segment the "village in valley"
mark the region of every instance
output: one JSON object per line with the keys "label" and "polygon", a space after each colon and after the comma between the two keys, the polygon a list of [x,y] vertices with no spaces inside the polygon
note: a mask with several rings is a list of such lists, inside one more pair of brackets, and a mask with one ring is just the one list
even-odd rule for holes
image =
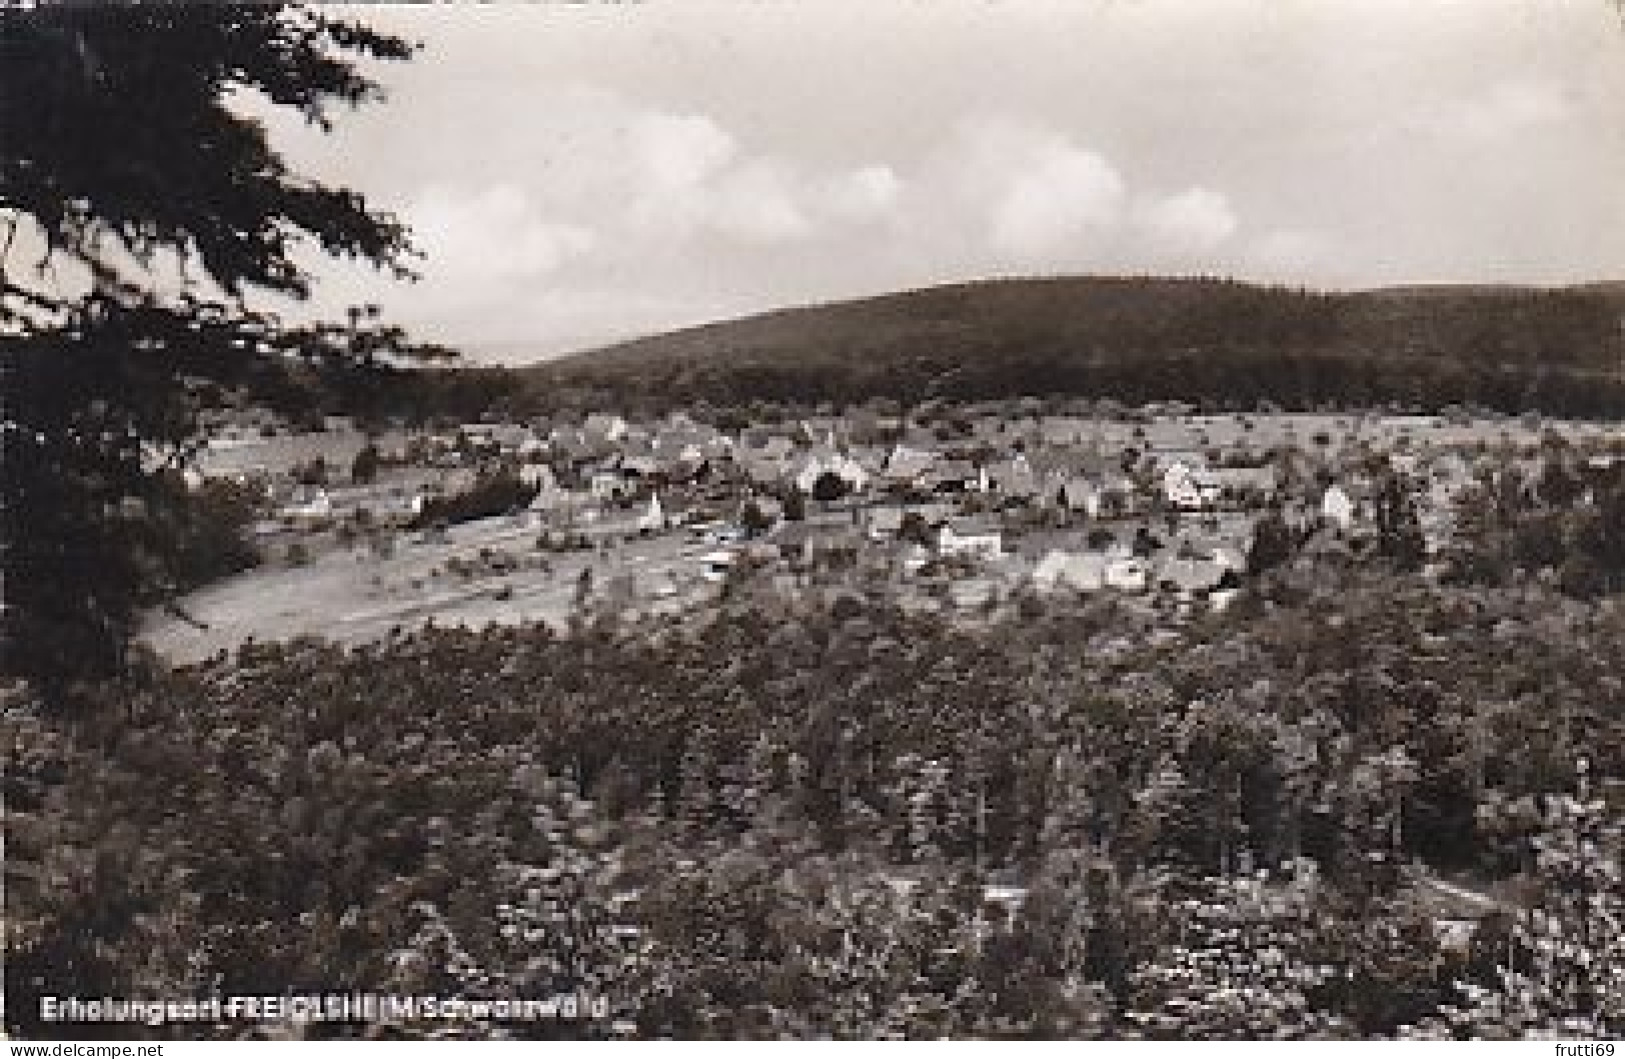
{"label": "village in valley", "polygon": [[1285,563],[1336,568],[1374,557],[1408,519],[1423,573],[1446,576],[1456,518],[1501,467],[1538,479],[1549,463],[1581,476],[1604,474],[1622,450],[1621,437],[1607,425],[1480,413],[1206,414],[1176,403],[1129,410],[1114,402],[1026,399],[977,405],[869,403],[837,414],[827,407],[748,424],[741,415],[713,415],[710,423],[680,411],[641,421],[610,412],[586,412],[533,422],[483,422],[363,432],[342,418],[306,434],[251,421],[225,426],[187,479],[193,489],[224,487],[247,499],[254,516],[248,530],[267,562],[155,614],[149,636],[166,653],[193,660],[248,639],[264,642],[318,634],[353,644],[425,623],[472,626],[542,621],[564,629],[573,615],[615,613],[619,619],[678,614],[746,578],[788,595],[855,586],[917,609],[985,617],[1027,595],[1108,595],[1169,623],[1230,604],[1250,572]]}

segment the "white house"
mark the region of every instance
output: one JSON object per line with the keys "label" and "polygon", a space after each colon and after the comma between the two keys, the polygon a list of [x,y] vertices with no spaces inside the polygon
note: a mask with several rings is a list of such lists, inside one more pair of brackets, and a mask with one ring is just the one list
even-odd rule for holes
{"label": "white house", "polygon": [[521,466],[519,470],[519,480],[525,487],[535,487],[545,490],[550,489],[556,486],[556,481],[553,471],[548,465],[540,463],[528,463]]}
{"label": "white house", "polygon": [[708,581],[719,582],[726,579],[734,563],[735,557],[733,552],[719,549],[699,556],[697,560],[700,565],[701,576]]}
{"label": "white house", "polygon": [[583,424],[582,430],[590,442],[599,444],[619,441],[628,432],[628,422],[618,415],[595,412],[589,415]]}
{"label": "white house", "polygon": [[1186,558],[1174,557],[1162,561],[1156,572],[1156,578],[1159,584],[1172,585],[1175,591],[1187,597],[1192,597],[1205,594],[1217,588],[1223,582],[1226,575],[1233,572],[1226,564],[1211,558]]}
{"label": "white house", "polygon": [[966,533],[958,532],[951,522],[942,526],[937,536],[937,552],[944,557],[957,556],[986,559],[997,559],[1002,553],[1002,535],[998,530]]}
{"label": "white house", "polygon": [[1060,550],[1051,550],[1039,561],[1032,574],[1035,586],[1041,592],[1049,592],[1064,588],[1082,592],[1098,591],[1104,587],[1108,557],[1100,553],[1073,553]]}
{"label": "white house", "polygon": [[936,460],[931,452],[914,449],[899,444],[893,448],[886,461],[883,470],[884,477],[890,481],[901,484],[913,484],[919,481],[931,467]]}
{"label": "white house", "polygon": [[1119,558],[1109,561],[1106,565],[1104,573],[1104,582],[1106,586],[1120,591],[1137,593],[1146,591],[1149,586],[1150,578],[1149,566],[1144,559],[1136,558]]}
{"label": "white house", "polygon": [[637,527],[638,531],[658,532],[666,528],[667,520],[658,495],[651,497],[648,509],[637,519]]}
{"label": "white house", "polygon": [[587,497],[572,493],[568,490],[559,487],[556,482],[550,481],[542,484],[529,505],[530,510],[540,512],[556,512],[567,511],[573,507],[586,502]]}
{"label": "white house", "polygon": [[1018,453],[1010,459],[993,465],[983,471],[990,486],[1005,495],[1013,498],[1030,500],[1037,496],[1041,487],[1038,477],[1024,456]]}
{"label": "white house", "polygon": [[1168,466],[1163,477],[1164,494],[1169,503],[1183,510],[1204,510],[1219,501],[1222,487],[1204,470],[1194,468],[1182,461],[1175,461]]}
{"label": "white house", "polygon": [[902,527],[905,512],[901,507],[865,507],[863,515],[867,531],[871,539],[878,541],[896,537]]}
{"label": "white house", "polygon": [[1058,506],[1070,511],[1081,511],[1091,518],[1099,518],[1102,510],[1102,491],[1091,479],[1081,476],[1063,476],[1055,480],[1058,484],[1054,492]]}
{"label": "white house", "polygon": [[905,574],[913,575],[927,565],[930,560],[930,555],[927,549],[918,544],[911,544],[905,549],[901,558],[901,565]]}
{"label": "white house", "polygon": [[595,498],[601,500],[607,500],[616,496],[621,492],[623,484],[620,476],[607,472],[596,472],[591,477],[588,484],[590,494]]}
{"label": "white house", "polygon": [[314,520],[330,517],[333,512],[332,502],[325,489],[317,488],[307,492],[303,492],[281,510],[281,514],[286,518],[302,520]]}
{"label": "white house", "polygon": [[1354,522],[1355,506],[1353,501],[1345,490],[1335,482],[1324,491],[1321,501],[1320,510],[1323,518],[1345,531],[1351,528]]}

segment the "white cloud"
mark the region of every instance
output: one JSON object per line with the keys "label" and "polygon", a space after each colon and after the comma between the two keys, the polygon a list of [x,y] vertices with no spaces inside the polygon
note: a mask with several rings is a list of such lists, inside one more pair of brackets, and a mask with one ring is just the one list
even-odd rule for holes
{"label": "white cloud", "polygon": [[[838,226],[870,222],[886,213],[895,201],[901,185],[892,169],[884,164],[867,164],[850,170],[820,173],[786,158],[752,151],[712,116],[651,110],[621,98],[598,98],[601,119],[626,131],[619,144],[612,139],[590,139],[570,167],[590,167],[601,176],[598,188],[569,187],[566,198],[595,195],[616,222],[631,225],[631,239],[659,236],[667,250],[708,235],[743,244],[779,243],[825,235]],[[603,198],[605,188],[620,188],[620,201]]]}
{"label": "white cloud", "polygon": [[1109,229],[1119,221],[1125,191],[1123,181],[1109,163],[1093,152],[1072,147],[1061,147],[1033,160],[1030,168],[1016,176],[993,208],[991,239],[996,248],[1024,256],[1041,256],[1069,246],[1093,230]]}
{"label": "white cloud", "polygon": [[708,221],[716,230],[739,239],[755,242],[776,242],[804,237],[812,233],[813,226],[804,209],[794,176],[784,165],[770,161],[758,160],[739,167],[725,174],[708,196]]}
{"label": "white cloud", "polygon": [[1237,231],[1239,222],[1227,198],[1218,192],[1203,187],[1193,187],[1182,192],[1143,203],[1137,210],[1135,219],[1157,250],[1176,256],[1198,255],[1214,250]]}
{"label": "white cloud", "polygon": [[566,261],[592,250],[598,241],[593,232],[579,225],[551,221],[541,216],[524,190],[514,183],[500,183],[467,194],[440,185],[425,190],[405,211],[421,249],[428,255],[424,267],[427,281],[487,282],[534,278],[555,270]]}
{"label": "white cloud", "polygon": [[1003,116],[977,119],[962,124],[929,173],[939,200],[924,223],[939,226],[958,215],[973,219],[981,230],[962,229],[960,234],[972,242],[967,249],[985,256],[988,251],[1026,263],[1064,264],[1095,253],[1121,223],[1127,196],[1126,183],[1109,160],[1052,128]]}
{"label": "white cloud", "polygon": [[702,115],[677,115],[660,112],[638,114],[633,125],[633,141],[647,177],[659,188],[681,190],[693,188],[703,183],[737,155],[738,147],[734,138],[713,119]]}
{"label": "white cloud", "polygon": [[890,212],[896,205],[902,193],[903,185],[895,171],[888,165],[867,165],[839,175],[827,182],[823,197],[829,211],[837,217],[858,221],[874,219]]}

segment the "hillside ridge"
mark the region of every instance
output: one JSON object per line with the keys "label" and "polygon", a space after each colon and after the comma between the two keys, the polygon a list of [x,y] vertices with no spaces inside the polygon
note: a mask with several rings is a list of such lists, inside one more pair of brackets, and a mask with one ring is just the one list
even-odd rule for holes
{"label": "hillside ridge", "polygon": [[1037,394],[1085,394],[1137,399],[1210,399],[1223,403],[1387,400],[1565,408],[1612,399],[1625,352],[1625,283],[1607,282],[1558,287],[1424,284],[1335,293],[1212,278],[1059,276],[990,278],[778,309],[625,341],[519,369],[538,385],[591,387],[624,395],[675,400],[834,399],[931,395],[972,399]]}

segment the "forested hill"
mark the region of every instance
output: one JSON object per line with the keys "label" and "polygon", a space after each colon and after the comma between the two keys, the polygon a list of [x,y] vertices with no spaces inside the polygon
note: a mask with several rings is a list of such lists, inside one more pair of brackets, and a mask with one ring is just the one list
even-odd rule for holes
{"label": "forested hill", "polygon": [[1269,401],[1291,407],[1395,401],[1434,407],[1455,402],[1586,415],[1625,410],[1625,386],[1618,381],[1625,358],[1625,283],[1559,288],[1424,286],[1346,293],[1320,293],[1215,279],[1077,278],[985,280],[772,312],[641,339],[534,366],[524,374],[548,390],[579,388],[656,401],[840,400],[928,395],[972,399],[1060,393],[1134,400],[1179,399],[1234,406]]}

